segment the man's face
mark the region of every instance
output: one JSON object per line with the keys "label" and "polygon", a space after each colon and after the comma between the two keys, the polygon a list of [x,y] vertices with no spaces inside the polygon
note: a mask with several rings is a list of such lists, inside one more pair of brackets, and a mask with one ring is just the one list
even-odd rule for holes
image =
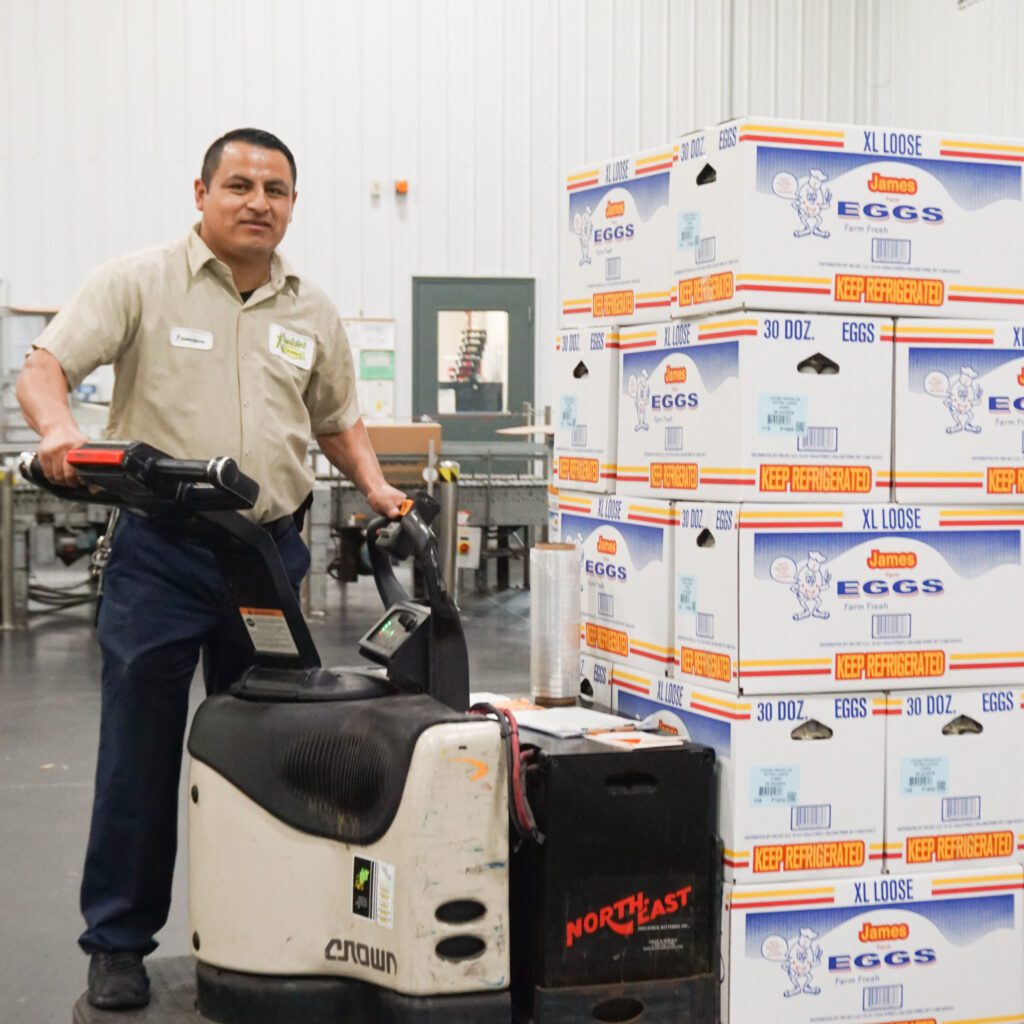
{"label": "man's face", "polygon": [[196,206],[202,213],[201,233],[204,240],[217,255],[244,260],[271,254],[284,236],[297,198],[288,161],[283,153],[236,141],[225,144],[219,165],[208,187],[198,178],[195,183]]}

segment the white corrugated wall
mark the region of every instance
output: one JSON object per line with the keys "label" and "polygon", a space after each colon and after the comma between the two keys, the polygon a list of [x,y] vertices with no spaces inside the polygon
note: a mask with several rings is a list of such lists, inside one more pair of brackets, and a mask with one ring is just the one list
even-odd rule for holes
{"label": "white corrugated wall", "polygon": [[[980,0],[960,11],[956,0],[0,0],[0,299],[20,305],[60,305],[87,270],[108,256],[182,234],[193,216],[191,185],[207,142],[229,128],[251,123],[280,133],[298,155],[300,203],[284,249],[295,264],[328,290],[344,315],[394,317],[399,331],[399,410],[409,412],[412,275],[533,276],[537,282],[537,337],[548,339],[557,328],[556,225],[562,174],[573,165],[660,143],[695,126],[743,112],[1024,135],[1024,76],[1017,71],[1024,34],[1024,10],[1016,0]],[[397,177],[410,180],[408,198],[392,192]],[[381,183],[380,199],[370,198],[373,181]]]}

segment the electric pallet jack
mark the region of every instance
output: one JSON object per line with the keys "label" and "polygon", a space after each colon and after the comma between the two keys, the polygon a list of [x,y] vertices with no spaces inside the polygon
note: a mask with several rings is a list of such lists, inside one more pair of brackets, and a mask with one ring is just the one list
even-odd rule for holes
{"label": "electric pallet jack", "polygon": [[[717,1018],[719,851],[714,834],[714,753],[695,745],[620,754],[584,740],[564,741],[518,730],[512,715],[486,705],[469,712],[468,654],[458,611],[443,578],[430,525],[439,508],[425,493],[406,503],[398,520],[370,522],[366,536],[375,581],[386,611],[359,642],[359,651],[379,667],[324,669],[270,535],[238,513],[254,506],[259,487],[229,459],[179,460],[138,442],[90,444],[68,455],[84,486],[51,486],[31,455],[22,459],[22,475],[63,498],[111,505],[152,517],[214,553],[252,640],[252,665],[228,692],[203,701],[189,734],[189,883],[194,979],[189,957],[149,961],[154,998],[146,1010],[112,1014],[77,1003],[73,1024],[108,1022],[255,1024],[503,1024],[510,1021],[566,1024],[575,1021],[713,1024]],[[410,599],[391,564],[413,556],[425,586],[426,602]]]}

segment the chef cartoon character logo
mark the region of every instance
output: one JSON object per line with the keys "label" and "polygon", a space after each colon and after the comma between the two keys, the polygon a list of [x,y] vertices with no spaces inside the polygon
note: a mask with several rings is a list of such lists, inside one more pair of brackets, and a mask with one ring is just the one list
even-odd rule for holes
{"label": "chef cartoon character logo", "polygon": [[959,376],[949,378],[942,371],[936,370],[927,374],[924,383],[926,393],[941,400],[953,421],[946,429],[946,433],[951,435],[963,432],[974,434],[981,433],[981,426],[973,422],[975,408],[980,404],[983,392],[977,383],[978,372],[972,366],[962,366]]}
{"label": "chef cartoon character logo", "polygon": [[816,932],[809,928],[801,928],[797,936],[789,940],[781,935],[770,935],[762,944],[762,956],[766,959],[779,963],[781,968],[786,973],[792,987],[783,993],[785,998],[792,998],[801,994],[814,995],[820,994],[821,988],[813,984],[813,971],[822,964],[823,952]]}
{"label": "chef cartoon character logo", "polygon": [[647,421],[647,409],[650,398],[650,387],[648,370],[644,367],[639,374],[630,374],[627,386],[628,394],[633,400],[636,412],[637,420],[634,430],[636,432],[649,430],[649,425]]}
{"label": "chef cartoon character logo", "polygon": [[771,566],[770,573],[773,580],[788,585],[801,607],[801,611],[793,614],[793,620],[798,621],[810,618],[826,619],[830,618],[830,613],[822,607],[823,594],[830,588],[831,574],[824,566],[827,560],[821,552],[811,550],[799,565],[792,559],[785,556],[775,559]]}
{"label": "chef cartoon character logo", "polygon": [[592,209],[587,205],[583,211],[579,211],[574,215],[572,223],[572,232],[578,236],[581,250],[579,261],[580,266],[591,263],[590,249],[592,228],[593,224],[592,217]]}
{"label": "chef cartoon character logo", "polygon": [[772,181],[772,190],[775,195],[789,201],[803,227],[793,232],[795,238],[814,236],[825,239],[830,238],[830,232],[823,228],[823,214],[831,207],[832,195],[826,174],[818,169],[811,169],[807,175],[798,179],[794,175],[787,172],[779,172]]}

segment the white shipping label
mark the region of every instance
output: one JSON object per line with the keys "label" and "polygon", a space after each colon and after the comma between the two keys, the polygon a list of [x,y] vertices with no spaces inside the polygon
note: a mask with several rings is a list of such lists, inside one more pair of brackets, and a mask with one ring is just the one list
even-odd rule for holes
{"label": "white shipping label", "polygon": [[806,428],[808,403],[806,395],[798,395],[760,394],[758,401],[758,414],[759,432],[768,434],[785,433],[803,434]]}
{"label": "white shipping label", "polygon": [[213,348],[213,336],[212,332],[198,329],[183,327],[172,327],[170,333],[170,342],[173,347],[186,348],[208,351]]}
{"label": "white shipping label", "polygon": [[239,611],[257,653],[294,655],[298,653],[292,634],[283,612],[279,609],[265,609],[241,607]]}
{"label": "white shipping label", "polygon": [[269,328],[269,336],[268,341],[270,352],[292,364],[308,370],[312,367],[315,350],[315,342],[313,338],[295,333],[277,324],[272,323]]}
{"label": "white shipping label", "polygon": [[941,756],[920,756],[901,758],[902,792],[904,796],[939,795],[947,795],[949,786],[949,758]]}
{"label": "white shipping label", "polygon": [[701,217],[699,211],[683,211],[678,214],[677,231],[677,248],[681,250],[694,248],[697,244],[700,237],[700,223]]}
{"label": "white shipping label", "polygon": [[750,805],[755,807],[770,806],[783,806],[797,804],[799,796],[800,769],[796,766],[755,766],[751,770]]}
{"label": "white shipping label", "polygon": [[678,575],[676,588],[677,598],[677,611],[696,615],[697,609],[697,581],[695,576]]}
{"label": "white shipping label", "polygon": [[576,396],[562,395],[561,400],[560,425],[564,427],[572,427],[576,426],[577,420],[577,415],[578,401]]}

